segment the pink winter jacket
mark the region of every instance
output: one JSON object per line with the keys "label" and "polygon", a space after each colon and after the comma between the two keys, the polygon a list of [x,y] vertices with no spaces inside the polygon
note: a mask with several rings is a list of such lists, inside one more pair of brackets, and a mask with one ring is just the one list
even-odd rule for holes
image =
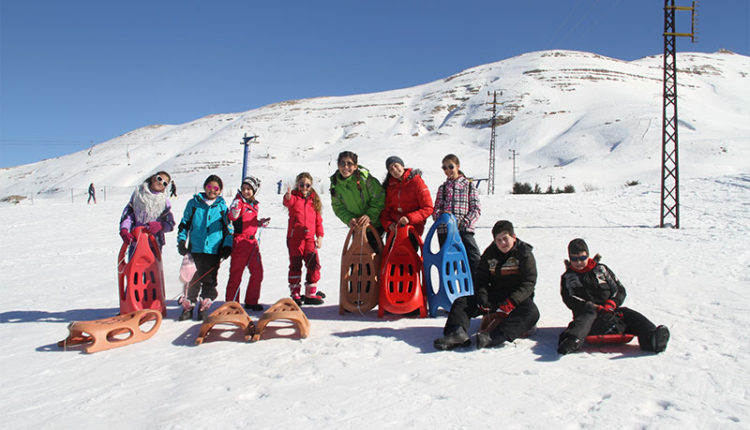
{"label": "pink winter jacket", "polygon": [[315,237],[323,237],[324,234],[321,214],[314,210],[312,194],[305,198],[297,189],[291,192],[290,199],[283,199],[283,205],[288,208],[289,216],[287,238],[306,239],[315,239]]}

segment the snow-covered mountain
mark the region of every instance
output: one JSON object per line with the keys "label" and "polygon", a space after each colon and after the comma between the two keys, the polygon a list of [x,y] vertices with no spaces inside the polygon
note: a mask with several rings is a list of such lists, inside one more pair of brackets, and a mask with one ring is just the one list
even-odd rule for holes
{"label": "snow-covered mountain", "polygon": [[[179,185],[200,185],[209,173],[219,174],[229,185],[239,182],[243,156],[242,135],[259,135],[259,144],[252,144],[250,165],[252,172],[270,184],[306,169],[324,182],[334,169],[335,156],[344,149],[358,152],[361,164],[384,176],[383,159],[398,153],[408,165],[422,168],[429,182],[437,183],[443,177],[438,165],[445,153],[431,149],[446,144],[461,158],[463,171],[477,178],[487,178],[492,93],[497,90],[500,126],[497,130],[496,190],[510,190],[512,173],[509,149],[517,150],[517,180],[545,185],[604,188],[630,181],[658,183],[661,158],[662,80],[661,55],[628,62],[583,52],[544,50],[465,70],[447,78],[411,88],[369,94],[286,101],[245,112],[212,115],[179,125],[155,125],[135,130],[83,151],[22,166],[0,169],[0,196],[85,189],[90,182],[113,187],[132,186],[159,168],[172,173]],[[750,170],[750,58],[728,52],[710,54],[681,53],[677,56],[681,177],[703,176],[707,170],[729,174]]]}

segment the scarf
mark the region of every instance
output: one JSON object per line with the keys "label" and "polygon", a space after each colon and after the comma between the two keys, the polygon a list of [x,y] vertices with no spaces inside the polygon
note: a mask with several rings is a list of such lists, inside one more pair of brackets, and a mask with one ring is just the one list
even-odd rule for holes
{"label": "scarf", "polygon": [[144,182],[135,190],[132,196],[132,201],[136,224],[143,225],[149,222],[157,220],[160,215],[166,210],[167,195],[163,192],[159,193],[153,193],[150,189],[148,183]]}

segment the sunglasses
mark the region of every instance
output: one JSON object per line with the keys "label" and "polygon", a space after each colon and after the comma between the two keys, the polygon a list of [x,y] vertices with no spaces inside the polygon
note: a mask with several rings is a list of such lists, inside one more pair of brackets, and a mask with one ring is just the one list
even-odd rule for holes
{"label": "sunglasses", "polygon": [[587,255],[583,255],[581,256],[570,256],[570,260],[573,262],[579,262],[584,261],[588,259],[588,257]]}
{"label": "sunglasses", "polygon": [[168,180],[166,180],[159,175],[158,174],[155,178],[156,181],[163,184],[165,186],[167,186],[168,185],[170,181]]}
{"label": "sunglasses", "polygon": [[455,165],[451,164],[449,165],[443,165],[442,168],[444,170],[453,170],[455,167]]}
{"label": "sunglasses", "polygon": [[338,163],[339,166],[344,167],[351,167],[356,166],[356,163],[349,161],[342,161]]}
{"label": "sunglasses", "polygon": [[208,191],[220,191],[220,187],[212,185],[206,185],[205,188]]}
{"label": "sunglasses", "polygon": [[298,183],[298,188],[303,189],[311,188],[312,184],[308,183],[300,183],[299,185]]}

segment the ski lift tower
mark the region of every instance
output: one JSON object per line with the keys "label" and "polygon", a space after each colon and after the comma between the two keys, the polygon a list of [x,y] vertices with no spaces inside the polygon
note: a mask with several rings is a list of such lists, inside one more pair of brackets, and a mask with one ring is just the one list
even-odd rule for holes
{"label": "ski lift tower", "polygon": [[249,157],[250,149],[250,143],[259,143],[256,139],[260,136],[255,135],[251,136],[247,136],[247,132],[243,137],[243,142],[240,144],[244,145],[244,153],[243,160],[242,175],[240,179],[242,182],[247,175],[247,166]]}
{"label": "ski lift tower", "polygon": [[497,101],[497,91],[493,91],[493,100],[490,104],[492,105],[491,130],[491,134],[489,158],[489,171],[487,181],[488,195],[494,195],[495,183],[495,160],[496,156],[495,152],[496,138],[495,127],[496,129],[496,107],[499,103]]}
{"label": "ski lift tower", "polygon": [[[675,0],[665,0],[664,13],[664,36],[663,81],[663,116],[662,139],[662,164],[660,228],[668,227],[679,228],[679,186],[678,163],[678,131],[676,41],[677,36],[691,37],[691,42],[695,42],[695,10],[696,4],[694,0],[691,7],[675,6]],[[691,33],[676,33],[675,28],[675,14],[676,10],[685,11],[691,11]]]}

